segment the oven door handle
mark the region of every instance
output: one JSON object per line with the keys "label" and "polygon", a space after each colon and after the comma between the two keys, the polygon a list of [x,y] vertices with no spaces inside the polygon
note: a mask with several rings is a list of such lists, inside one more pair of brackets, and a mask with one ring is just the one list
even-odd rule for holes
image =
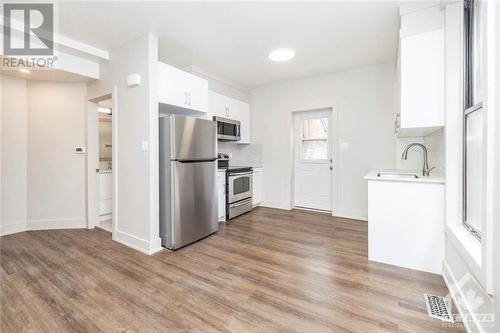
{"label": "oven door handle", "polygon": [[232,173],[228,176],[230,177],[237,176],[246,175],[250,175],[254,172],[252,171],[248,172],[244,172],[236,173]]}
{"label": "oven door handle", "polygon": [[235,134],[234,132],[235,137],[240,137],[240,125],[238,124],[236,124],[234,130]]}
{"label": "oven door handle", "polygon": [[249,199],[246,199],[242,201],[235,204],[229,204],[230,208],[240,207],[241,206],[246,205],[251,202],[252,198],[247,198]]}

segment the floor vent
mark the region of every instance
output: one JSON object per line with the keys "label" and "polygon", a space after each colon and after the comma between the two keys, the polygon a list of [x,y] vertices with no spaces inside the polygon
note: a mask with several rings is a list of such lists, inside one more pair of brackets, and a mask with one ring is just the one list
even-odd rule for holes
{"label": "floor vent", "polygon": [[442,320],[442,321],[453,322],[453,317],[452,317],[448,302],[444,297],[428,294],[424,294],[425,301],[429,317],[430,317]]}

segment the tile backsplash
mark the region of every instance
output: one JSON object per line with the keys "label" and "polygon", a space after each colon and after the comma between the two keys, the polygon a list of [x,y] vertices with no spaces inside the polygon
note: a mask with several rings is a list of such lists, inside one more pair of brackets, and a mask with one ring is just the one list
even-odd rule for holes
{"label": "tile backsplash", "polygon": [[218,141],[218,152],[225,153],[230,155],[230,165],[260,167],[262,167],[262,144],[239,144],[231,142]]}
{"label": "tile backsplash", "polygon": [[437,175],[445,176],[445,155],[444,132],[440,131],[429,135],[423,138],[424,140],[424,144],[428,150],[428,161],[429,167],[436,167],[435,171]]}
{"label": "tile backsplash", "polygon": [[402,160],[401,157],[403,151],[406,146],[411,143],[420,143],[426,146],[428,153],[428,164],[430,168],[435,167],[432,173],[442,176],[445,174],[445,163],[444,134],[444,130],[440,130],[424,137],[420,137],[398,138],[396,146],[396,169],[415,170],[421,170],[423,165],[423,153],[421,149],[415,148],[411,148],[408,154],[408,160]]}

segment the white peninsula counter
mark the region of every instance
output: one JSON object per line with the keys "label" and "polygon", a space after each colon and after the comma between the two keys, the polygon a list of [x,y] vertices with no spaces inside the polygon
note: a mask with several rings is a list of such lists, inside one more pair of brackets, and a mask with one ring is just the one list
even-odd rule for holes
{"label": "white peninsula counter", "polygon": [[370,260],[428,272],[441,274],[444,255],[444,244],[445,228],[444,213],[445,209],[444,202],[444,178],[432,175],[427,177],[423,177],[421,171],[409,170],[376,170],[368,173],[365,178],[368,182],[368,256]]}

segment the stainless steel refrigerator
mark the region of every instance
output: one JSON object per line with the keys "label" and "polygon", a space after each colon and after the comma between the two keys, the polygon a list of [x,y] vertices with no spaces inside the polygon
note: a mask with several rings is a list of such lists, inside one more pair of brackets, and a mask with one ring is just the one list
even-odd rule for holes
{"label": "stainless steel refrigerator", "polygon": [[177,249],[194,242],[211,234],[218,230],[217,175],[217,154],[216,123],[212,121],[179,115],[171,115],[159,117],[160,207],[160,235],[163,246],[172,249]]}

